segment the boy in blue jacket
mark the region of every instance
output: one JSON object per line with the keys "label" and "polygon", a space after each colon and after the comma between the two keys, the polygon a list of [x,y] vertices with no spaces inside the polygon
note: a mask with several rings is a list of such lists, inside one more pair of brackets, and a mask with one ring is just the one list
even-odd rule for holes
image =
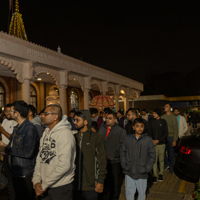
{"label": "boy in blue jacket", "polygon": [[137,117],[134,121],[133,126],[134,131],[135,129],[135,134],[131,134],[126,137],[120,151],[121,166],[122,166],[123,172],[125,175],[126,200],[133,200],[136,190],[137,189],[139,196],[138,195],[138,200],[145,200],[146,196],[145,192],[147,187],[147,183],[148,173],[151,171],[156,160],[156,156],[155,147],[151,137],[150,137],[146,134],[148,133],[142,134],[144,129],[144,123],[142,119]]}

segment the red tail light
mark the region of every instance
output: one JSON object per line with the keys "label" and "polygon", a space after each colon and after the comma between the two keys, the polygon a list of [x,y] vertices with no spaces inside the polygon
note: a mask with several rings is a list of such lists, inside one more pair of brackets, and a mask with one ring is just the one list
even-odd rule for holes
{"label": "red tail light", "polygon": [[187,147],[183,146],[180,147],[180,152],[186,154],[190,154],[191,153],[191,149]]}

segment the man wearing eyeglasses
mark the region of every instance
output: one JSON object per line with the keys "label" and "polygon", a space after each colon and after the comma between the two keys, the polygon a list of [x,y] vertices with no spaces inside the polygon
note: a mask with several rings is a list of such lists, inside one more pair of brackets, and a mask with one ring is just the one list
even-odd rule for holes
{"label": "man wearing eyeglasses", "polygon": [[71,130],[71,126],[67,119],[66,115],[62,116],[62,108],[57,104],[47,106],[43,114],[43,123],[47,126],[40,141],[40,150],[38,154],[34,173],[33,178],[33,182],[37,196],[41,196],[45,200],[50,200],[48,199],[57,200],[72,200],[73,196],[73,187],[72,183],[74,179],[75,163],[74,164],[76,153],[75,140],[73,134]]}
{"label": "man wearing eyeglasses", "polygon": [[[115,200],[119,199],[120,192],[119,179],[119,175],[121,170],[120,159],[120,149],[126,136],[127,135],[125,130],[117,124],[116,125],[117,115],[116,113],[111,111],[112,112],[108,112],[108,114],[106,118],[106,124],[102,125],[100,128],[98,132],[102,135],[105,142],[105,146],[107,158],[107,169],[108,171],[106,179],[106,185],[105,185],[108,190],[110,190],[110,195],[109,199]],[[106,196],[102,199],[107,199],[108,197]]]}
{"label": "man wearing eyeglasses", "polygon": [[[10,143],[9,142],[10,136],[12,133],[14,128],[17,124],[17,122],[13,120],[12,120],[10,111],[11,107],[11,104],[7,104],[5,107],[4,112],[6,117],[3,121],[1,126],[0,124],[0,130],[2,138],[2,142],[6,144]],[[12,178],[9,163],[9,156],[5,154],[3,154],[4,158],[3,159],[3,166],[7,176],[7,179],[6,184],[8,180],[8,194],[9,200],[14,200],[15,198],[14,187],[13,189]]]}
{"label": "man wearing eyeglasses", "polygon": [[35,193],[33,189],[32,178],[33,173],[35,165],[36,157],[38,152],[39,146],[39,136],[38,132],[36,128],[27,118],[29,108],[27,104],[23,101],[15,101],[12,105],[10,109],[11,118],[16,121],[18,125],[14,127],[13,133],[10,136],[8,145],[2,142],[0,144],[0,148],[6,152],[4,153],[11,155],[11,166],[12,178],[15,194],[15,200],[35,200]]}

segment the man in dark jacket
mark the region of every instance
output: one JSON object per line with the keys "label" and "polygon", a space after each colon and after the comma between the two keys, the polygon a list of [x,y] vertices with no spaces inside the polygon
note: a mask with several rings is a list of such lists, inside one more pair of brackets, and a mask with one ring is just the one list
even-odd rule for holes
{"label": "man in dark jacket", "polygon": [[125,120],[123,111],[119,110],[117,113],[117,118],[118,116],[117,121],[119,126],[123,128],[124,126],[124,118]]}
{"label": "man in dark jacket", "polygon": [[91,108],[90,110],[92,118],[92,122],[93,121],[97,122],[97,127],[99,130],[100,127],[104,122],[102,117],[98,116],[98,110],[95,108]]}
{"label": "man in dark jacket", "polygon": [[104,180],[106,177],[107,169],[106,171],[107,162],[105,148],[104,141],[101,135],[97,133],[91,131],[91,123],[92,125],[90,110],[82,110],[75,113],[74,120],[75,127],[79,133],[75,134],[76,146],[76,158],[75,165],[76,163],[75,180],[75,187],[74,200],[81,200],[83,196],[85,200],[97,200],[98,196],[97,192],[98,193],[102,193],[104,188]]}
{"label": "man in dark jacket", "polygon": [[152,139],[155,146],[156,152],[156,161],[153,167],[153,183],[156,183],[157,181],[157,159],[159,159],[159,169],[160,167],[159,177],[158,181],[163,182],[164,162],[165,144],[167,140],[168,134],[168,129],[167,122],[163,119],[161,119],[161,110],[159,109],[155,109],[153,112],[153,116],[154,118],[149,121],[148,134]]}
{"label": "man in dark jacket", "polygon": [[[12,119],[16,121],[18,125],[14,127],[13,133],[10,137],[10,141],[8,145],[3,144],[1,143],[0,145],[4,145],[5,149],[5,153],[11,155],[11,168],[13,179],[13,185],[15,192],[15,200],[35,200],[35,193],[33,187],[32,178],[39,148],[39,136],[38,132],[36,128],[27,118],[29,110],[28,105],[23,101],[15,101],[12,105],[10,111]],[[4,150],[0,148],[0,151]]]}
{"label": "man in dark jacket", "polygon": [[71,126],[71,130],[76,130],[74,124],[74,118],[75,110],[71,110],[70,113],[70,117],[68,119],[69,123],[70,121]]}
{"label": "man in dark jacket", "polygon": [[[130,108],[128,111],[127,116],[128,122],[126,126],[125,127],[125,128],[127,135],[132,134],[134,134],[133,126],[132,125],[135,119],[141,116],[138,115],[140,114],[138,110],[134,108]],[[143,133],[147,133],[147,124],[146,120],[143,119],[144,125],[144,129]]]}
{"label": "man in dark jacket", "polygon": [[105,124],[101,126],[98,132],[102,135],[104,140],[105,140],[105,144],[107,159],[108,165],[107,163],[107,168],[108,172],[106,180],[106,186],[110,191],[110,199],[116,200],[119,199],[119,191],[120,191],[118,178],[120,173],[121,166],[120,165],[120,149],[125,137],[126,137],[126,131],[122,128],[116,124],[117,117],[116,113],[112,112],[109,112],[107,117],[106,118],[106,126]]}
{"label": "man in dark jacket", "polygon": [[156,158],[155,148],[151,138],[146,134],[143,134],[144,127],[144,123],[142,119],[138,118],[134,120],[134,122],[133,127],[135,131],[135,134],[131,134],[126,137],[120,151],[121,164],[123,171],[126,176],[125,177],[126,199],[134,199],[134,197],[136,190],[137,189],[139,196],[138,195],[138,200],[145,200],[146,198],[145,192],[146,192],[148,174],[152,169],[155,162]]}

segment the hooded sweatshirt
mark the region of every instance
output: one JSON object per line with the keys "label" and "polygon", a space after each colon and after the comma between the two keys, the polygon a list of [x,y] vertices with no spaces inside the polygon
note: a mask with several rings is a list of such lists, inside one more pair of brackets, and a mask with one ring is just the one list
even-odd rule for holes
{"label": "hooded sweatshirt", "polygon": [[46,128],[40,141],[40,147],[36,162],[36,164],[33,176],[33,181],[34,187],[36,183],[42,183],[42,188],[44,189],[58,187],[71,183],[74,179],[75,163],[76,149],[75,144],[75,140],[71,130],[70,129],[71,126],[67,119],[67,115],[64,115],[61,121],[51,130],[48,128]]}
{"label": "hooded sweatshirt", "polygon": [[41,125],[41,120],[39,115],[37,115],[30,121],[34,126],[35,124],[35,128],[36,127],[39,134],[40,139],[42,137],[43,129]]}
{"label": "hooded sweatshirt", "polygon": [[80,112],[84,114],[88,123],[88,129],[87,131],[82,133],[82,137],[79,130],[75,135],[77,152],[76,161],[75,186],[75,190],[88,191],[96,190],[95,189],[96,183],[104,184],[104,180],[106,177],[107,169],[106,171],[107,164],[106,153],[104,143],[104,141],[101,135],[97,133],[91,131],[91,123],[92,123],[90,111],[88,110],[81,110]]}

